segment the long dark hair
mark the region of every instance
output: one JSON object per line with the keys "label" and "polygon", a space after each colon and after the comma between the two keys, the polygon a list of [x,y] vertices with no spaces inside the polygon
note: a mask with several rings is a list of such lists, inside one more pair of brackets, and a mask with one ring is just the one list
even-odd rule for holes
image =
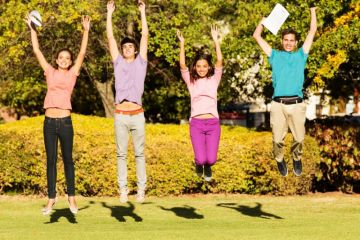
{"label": "long dark hair", "polygon": [[65,51],[69,53],[70,55],[70,59],[72,62],[70,66],[67,68],[70,69],[72,67],[73,63],[73,55],[72,51],[68,48],[63,48],[59,50],[58,51],[56,55],[56,59],[58,59],[59,55],[60,55],[60,53]]}
{"label": "long dark hair", "polygon": [[198,79],[200,78],[196,71],[196,63],[200,60],[205,60],[208,62],[209,68],[208,72],[206,76],[207,78],[211,77],[214,73],[214,68],[211,61],[212,60],[212,56],[208,54],[204,53],[197,53],[191,66],[190,73],[190,79],[191,83],[193,83]]}

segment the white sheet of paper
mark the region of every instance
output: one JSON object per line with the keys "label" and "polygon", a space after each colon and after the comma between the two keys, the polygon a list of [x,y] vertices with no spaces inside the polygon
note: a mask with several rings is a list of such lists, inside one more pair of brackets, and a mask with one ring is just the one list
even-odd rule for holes
{"label": "white sheet of paper", "polygon": [[281,4],[277,3],[272,11],[268,17],[264,20],[263,25],[271,32],[275,35],[276,35],[278,31],[289,15],[289,13]]}

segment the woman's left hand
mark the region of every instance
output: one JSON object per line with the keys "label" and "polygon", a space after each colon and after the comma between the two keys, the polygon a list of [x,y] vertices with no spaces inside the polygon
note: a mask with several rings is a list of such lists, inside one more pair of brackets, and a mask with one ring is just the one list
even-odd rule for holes
{"label": "woman's left hand", "polygon": [[84,16],[82,16],[82,22],[84,29],[84,30],[89,31],[90,29],[90,17],[86,15]]}
{"label": "woman's left hand", "polygon": [[218,27],[214,25],[212,25],[211,28],[211,33],[212,37],[215,42],[218,41],[219,41],[219,36],[220,36]]}

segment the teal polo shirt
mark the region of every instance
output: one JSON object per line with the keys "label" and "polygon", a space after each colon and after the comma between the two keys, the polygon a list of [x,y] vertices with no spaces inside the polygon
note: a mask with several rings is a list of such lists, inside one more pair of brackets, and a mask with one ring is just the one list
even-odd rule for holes
{"label": "teal polo shirt", "polygon": [[304,76],[304,70],[306,66],[308,55],[304,53],[303,48],[301,48],[294,52],[280,51],[272,49],[271,55],[268,59],[272,68],[272,82],[274,90],[274,94],[273,97],[284,96],[296,96],[303,97],[302,88],[303,90]]}

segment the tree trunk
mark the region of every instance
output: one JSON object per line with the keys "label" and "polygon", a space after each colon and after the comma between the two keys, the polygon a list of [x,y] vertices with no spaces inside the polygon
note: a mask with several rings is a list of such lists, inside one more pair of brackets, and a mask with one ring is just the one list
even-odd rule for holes
{"label": "tree trunk", "polygon": [[100,95],[104,107],[105,113],[105,117],[110,118],[114,117],[115,104],[114,106],[115,101],[113,92],[112,87],[113,83],[113,79],[107,81],[103,83],[99,81],[97,81],[95,77],[94,77],[89,73],[91,72],[85,64],[84,68],[92,82],[93,82]]}
{"label": "tree trunk", "polygon": [[111,118],[114,117],[114,111],[115,107],[114,103],[115,101],[112,88],[112,82],[114,81],[108,81],[104,83],[94,80],[95,84],[96,87],[101,97],[102,101],[105,111],[105,115],[107,118]]}
{"label": "tree trunk", "polygon": [[18,114],[17,114],[15,109],[8,107],[1,107],[0,110],[0,119],[2,119],[5,123],[8,122],[12,122],[17,120],[18,118]]}
{"label": "tree trunk", "polygon": [[355,86],[354,88],[354,106],[353,113],[358,113],[359,111],[358,103],[359,101],[359,92],[357,88]]}
{"label": "tree trunk", "polygon": [[339,98],[338,105],[338,112],[341,113],[345,113],[346,111],[346,101],[344,97],[340,96]]}

